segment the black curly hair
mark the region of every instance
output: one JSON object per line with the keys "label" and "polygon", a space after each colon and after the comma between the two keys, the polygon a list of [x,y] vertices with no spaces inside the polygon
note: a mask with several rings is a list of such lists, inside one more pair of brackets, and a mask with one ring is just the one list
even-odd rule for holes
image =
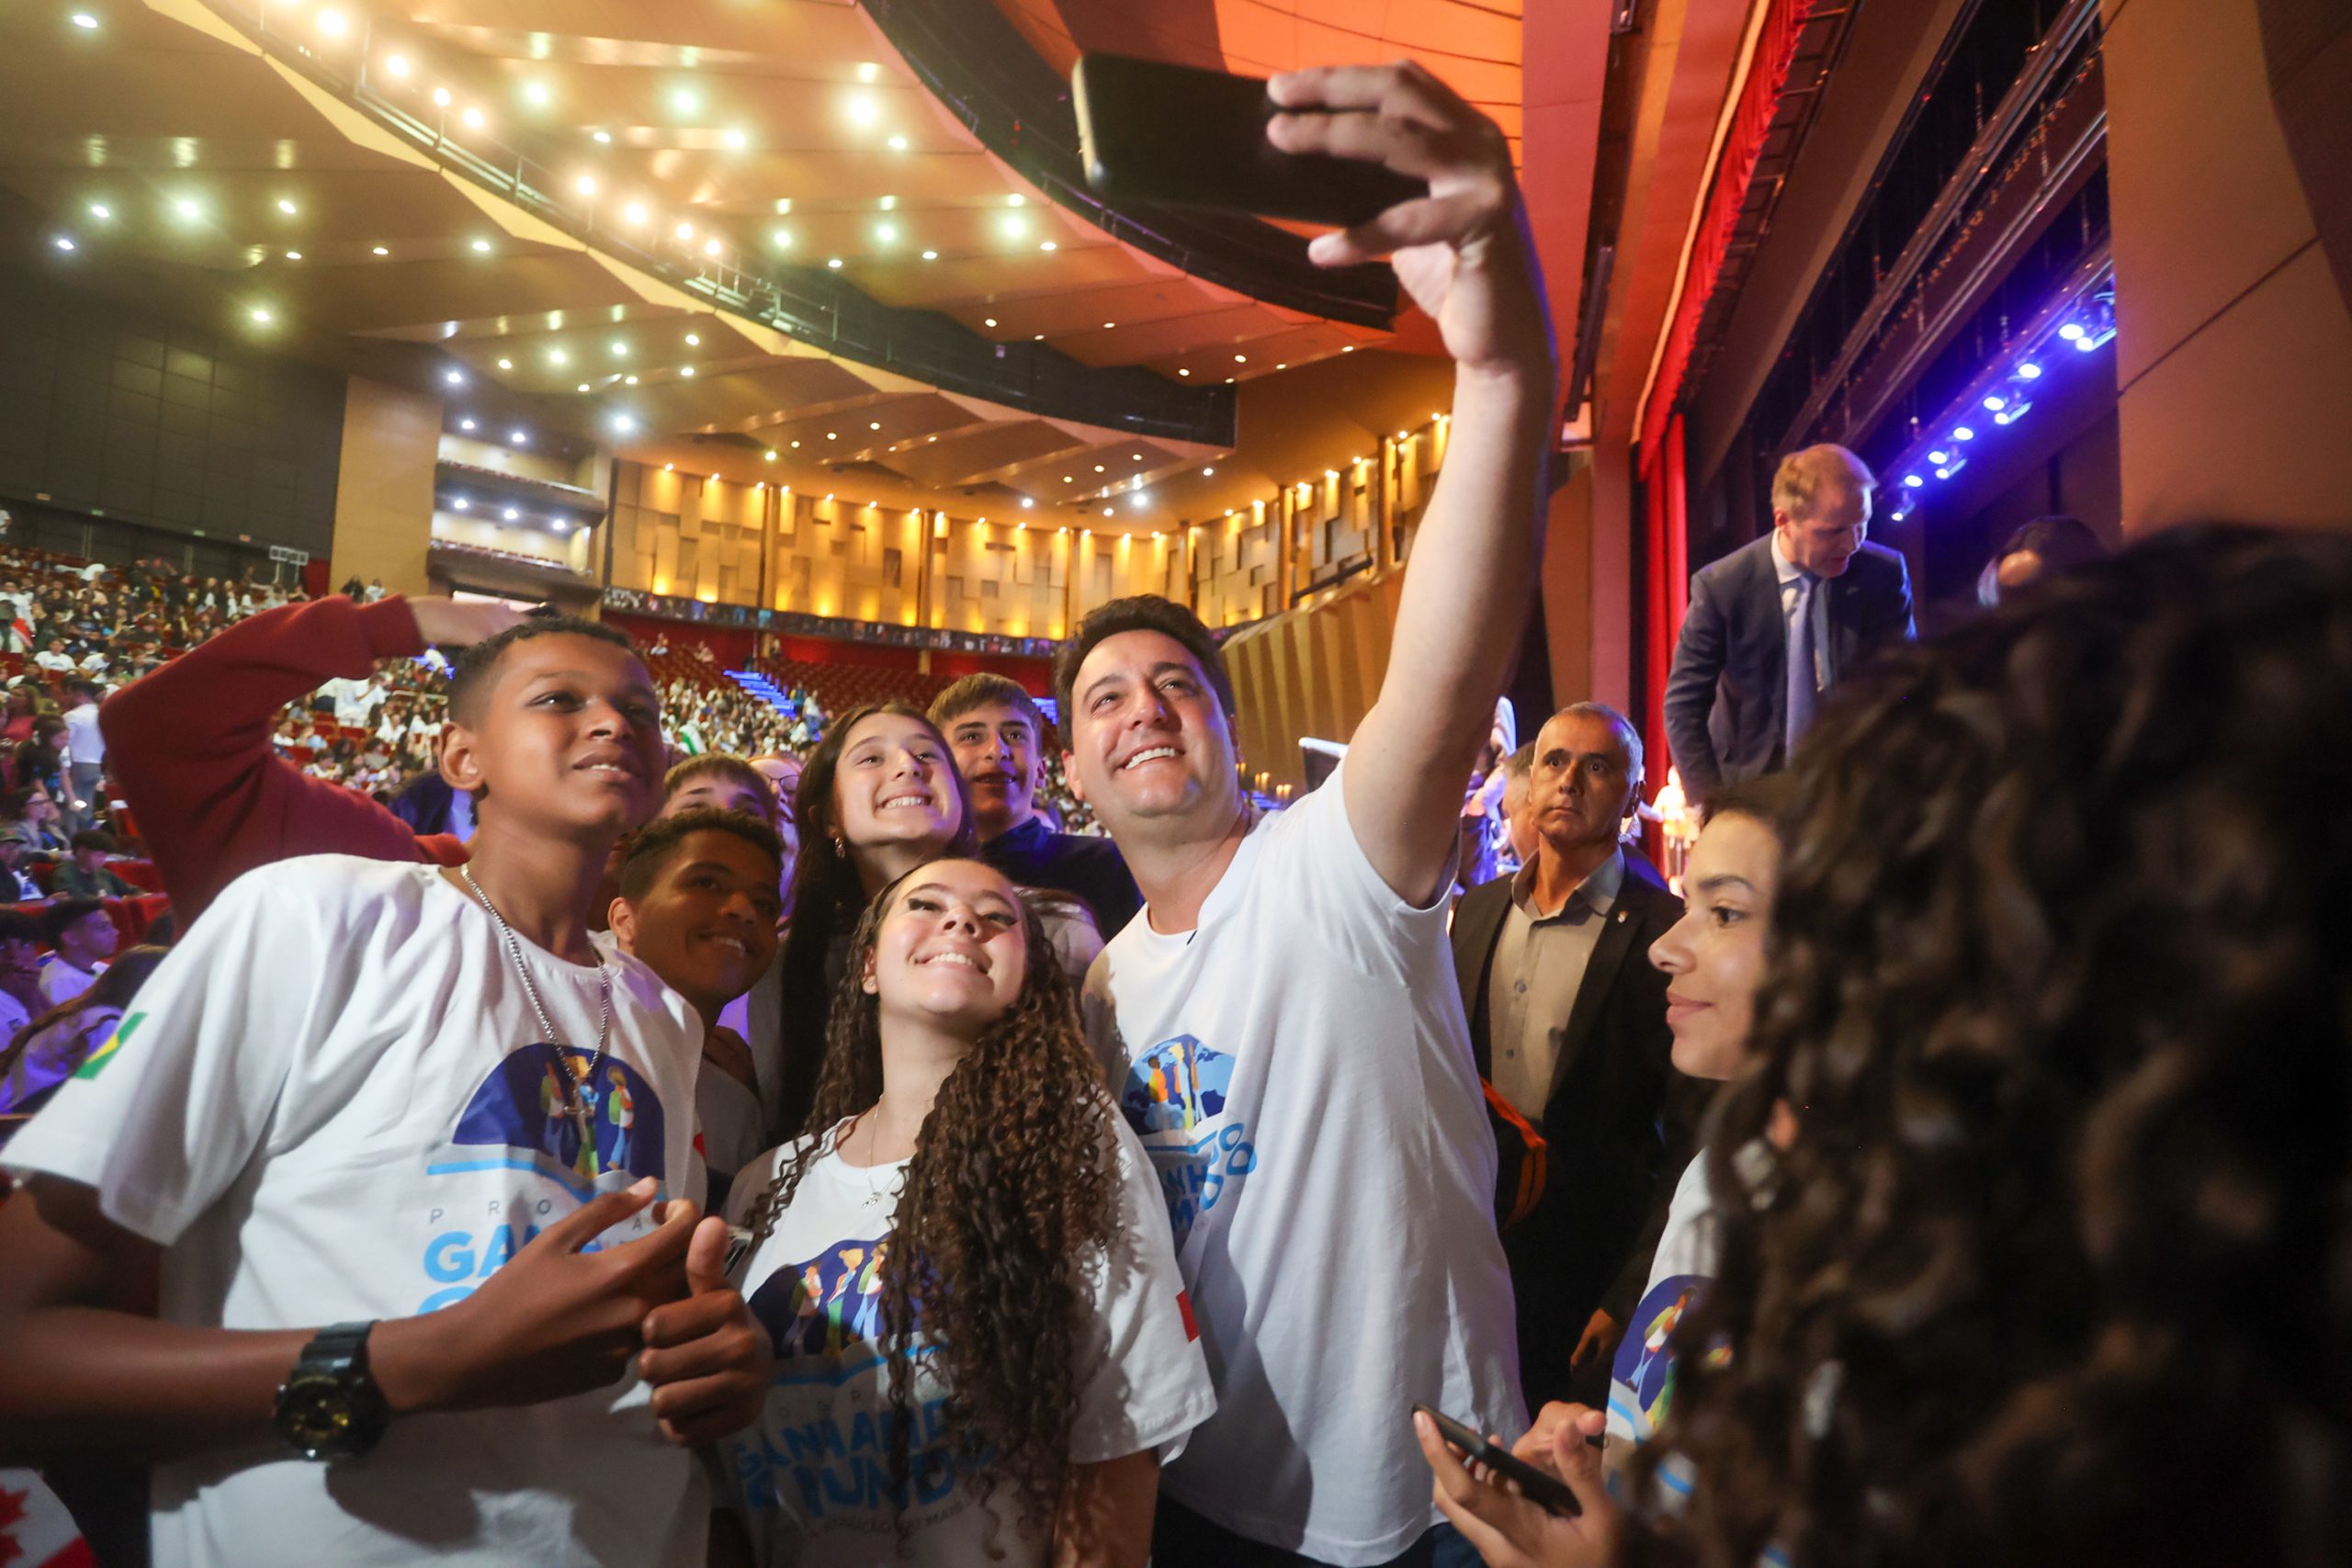
{"label": "black curly hair", "polygon": [[[1063,1490],[1080,1390],[1075,1354],[1092,1314],[1087,1268],[1113,1244],[1118,1214],[1114,1102],[1082,1033],[1074,995],[1035,909],[1018,892],[1028,957],[1021,993],[943,1082],[907,1168],[879,1278],[881,1341],[887,1348],[893,1482],[902,1498],[909,1475],[916,1317],[947,1392],[946,1418],[958,1471],[976,1466],[984,1497],[1002,1486],[1029,1529],[1045,1533]],[[833,1131],[876,1105],[883,1089],[878,998],[861,986],[882,921],[911,878],[935,870],[935,861],[892,882],[861,916],[831,1012],[824,1064],[807,1137],[786,1157],[752,1215],[755,1235],[763,1241]]]}
{"label": "black curly hair", "polygon": [[[1637,1496],[1654,1502],[1657,1466],[1679,1454],[1697,1473],[1687,1508],[1666,1529],[1627,1532],[1631,1561],[1750,1568],[1772,1547],[1799,1568],[2183,1564],[2307,1568],[2352,1562],[2352,538],[2207,527],[2169,534],[2064,575],[1932,646],[1901,649],[1835,703],[1798,752],[1751,1074],[1729,1088],[1708,1157],[1722,1247],[1714,1289],[1677,1330],[1678,1384],[1668,1425],[1634,1463]],[[1730,1153],[1763,1136],[1781,1100],[1798,1123],[1760,1200],[1737,1180]]]}

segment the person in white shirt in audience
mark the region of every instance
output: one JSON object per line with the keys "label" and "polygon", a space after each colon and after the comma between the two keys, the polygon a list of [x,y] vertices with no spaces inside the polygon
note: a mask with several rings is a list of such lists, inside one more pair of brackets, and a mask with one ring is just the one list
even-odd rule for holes
{"label": "person in white shirt in audience", "polygon": [[119,936],[112,917],[97,898],[67,898],[52,903],[44,914],[45,933],[53,952],[41,971],[41,990],[53,1005],[69,1001],[93,986],[118,945]]}
{"label": "person in white shirt in audience", "polygon": [[107,818],[101,789],[106,746],[98,723],[100,688],[92,681],[69,682],[66,691],[73,703],[62,715],[67,728],[68,779],[79,813],[85,819],[102,822]]}
{"label": "person in white shirt in audience", "polygon": [[1086,618],[1056,663],[1070,786],[1111,831],[1147,906],[1106,947],[1086,983],[1087,1025],[1159,1178],[1218,1391],[1219,1409],[1167,1472],[1153,1557],[1159,1568],[1457,1562],[1466,1549],[1438,1519],[1407,1410],[1419,1399],[1490,1432],[1522,1428],[1510,1281],[1492,1213],[1496,1158],[1454,979],[1445,925],[1462,793],[1520,648],[1556,378],[1548,319],[1504,137],[1418,65],[1303,71],[1273,77],[1269,140],[1280,149],[1372,158],[1430,181],[1432,194],[1309,247],[1319,264],[1357,264],[1385,254],[1456,362],[1450,457],[1430,500],[1398,600],[1385,682],[1338,770],[1317,792],[1260,821],[1238,787],[1232,688],[1211,635],[1187,609],[1149,596],[1111,602]]}
{"label": "person in white shirt in audience", "polygon": [[64,639],[52,637],[46,649],[35,655],[34,661],[39,668],[52,672],[64,672],[73,671],[77,667],[74,659],[65,651]]}
{"label": "person in white shirt in audience", "polygon": [[168,951],[161,946],[143,945],[128,950],[79,998],[44,1010],[31,1019],[0,1025],[0,1115],[23,1115],[39,1110],[58,1086],[78,1070],[115,1031],[133,997]]}

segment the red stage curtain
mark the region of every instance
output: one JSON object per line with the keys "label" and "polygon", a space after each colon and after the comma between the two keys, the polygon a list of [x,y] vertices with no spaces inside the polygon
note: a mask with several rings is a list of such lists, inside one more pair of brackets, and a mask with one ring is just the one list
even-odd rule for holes
{"label": "red stage curtain", "polygon": [[1652,795],[1665,782],[1671,757],[1664,728],[1663,699],[1676,639],[1688,603],[1689,577],[1684,421],[1679,412],[1668,422],[1661,443],[1650,451],[1642,476],[1645,501],[1644,606],[1645,663],[1640,724],[1644,741],[1648,791]]}

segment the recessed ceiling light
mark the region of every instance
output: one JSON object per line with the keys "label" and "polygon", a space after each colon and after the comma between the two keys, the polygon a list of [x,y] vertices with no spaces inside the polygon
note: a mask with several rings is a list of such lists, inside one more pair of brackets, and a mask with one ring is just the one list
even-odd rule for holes
{"label": "recessed ceiling light", "polygon": [[289,262],[299,262],[304,258],[301,252],[289,250],[284,253],[284,259]]}
{"label": "recessed ceiling light", "polygon": [[690,90],[681,89],[674,92],[672,96],[672,104],[675,113],[690,115],[697,112],[700,103],[698,96]]}
{"label": "recessed ceiling light", "polygon": [[527,433],[518,428],[510,432],[510,444],[516,446],[527,445]]}
{"label": "recessed ceiling light", "polygon": [[792,235],[788,230],[777,229],[772,232],[772,242],[778,249],[788,249],[792,243]]}
{"label": "recessed ceiling light", "polygon": [[1097,473],[1101,473],[1105,471],[1103,464],[1097,464],[1093,466],[1093,471]]}
{"label": "recessed ceiling light", "polygon": [[174,199],[173,206],[175,213],[183,220],[193,220],[200,216],[201,209],[199,205],[195,199],[188,197],[181,197]]}
{"label": "recessed ceiling light", "polygon": [[995,328],[998,324],[997,319],[991,317],[984,318],[984,326],[989,328]]}
{"label": "recessed ceiling light", "polygon": [[1286,369],[1286,362],[1278,362],[1274,367],[1278,370],[1282,370]]}
{"label": "recessed ceiling light", "polygon": [[98,18],[89,12],[74,12],[69,17],[71,24],[78,28],[85,30],[96,30],[99,26]]}
{"label": "recessed ceiling light", "polygon": [[633,432],[636,427],[636,421],[630,416],[623,414],[613,417],[612,425],[616,432],[624,434]]}
{"label": "recessed ceiling light", "polygon": [[471,242],[471,249],[477,253],[489,253],[492,248],[490,241],[485,238],[478,238]]}
{"label": "recessed ceiling light", "polygon": [[1102,325],[1103,330],[1111,330],[1115,328],[1115,321],[1104,321]]}
{"label": "recessed ceiling light", "polygon": [[1215,470],[1214,467],[1204,467],[1202,471],[1204,477],[1209,477],[1214,476]]}
{"label": "recessed ceiling light", "polygon": [[585,393],[591,391],[591,385],[586,382],[582,382],[577,385],[576,390],[582,393]]}
{"label": "recessed ceiling light", "polygon": [[546,83],[535,80],[525,85],[524,95],[528,103],[543,107],[551,102],[552,92]]}
{"label": "recessed ceiling light", "polygon": [[110,220],[112,215],[110,208],[106,203],[92,203],[89,208],[90,216],[101,221]]}
{"label": "recessed ceiling light", "polygon": [[568,355],[565,350],[559,348],[548,351],[548,360],[551,365],[559,367],[568,364]]}
{"label": "recessed ceiling light", "polygon": [[859,63],[856,73],[857,78],[861,83],[871,84],[878,79],[880,68],[878,64],[871,62]]}
{"label": "recessed ceiling light", "polygon": [[470,432],[476,428],[476,422],[469,417],[460,419],[459,427],[462,431]]}
{"label": "recessed ceiling light", "polygon": [[275,319],[273,313],[267,307],[256,307],[251,308],[250,316],[254,321],[260,324],[267,324]]}
{"label": "recessed ceiling light", "polygon": [[741,129],[734,129],[726,132],[723,139],[726,146],[733,150],[742,150],[749,146],[749,134]]}
{"label": "recessed ceiling light", "polygon": [[1018,215],[1009,215],[1001,220],[1001,228],[1006,237],[1016,239],[1024,237],[1027,231],[1027,226],[1025,219]]}
{"label": "recessed ceiling light", "polygon": [[679,375],[684,378],[693,378],[696,373],[695,367],[686,366],[680,368]]}
{"label": "recessed ceiling light", "polygon": [[700,346],[701,341],[698,333],[690,332],[684,335],[684,343],[689,346]]}
{"label": "recessed ceiling light", "polygon": [[464,386],[466,379],[461,370],[455,369],[445,370],[444,379],[449,386]]}
{"label": "recessed ceiling light", "polygon": [[387,247],[380,245],[373,246],[371,254],[379,257],[388,256],[390,253]]}
{"label": "recessed ceiling light", "polygon": [[723,248],[721,241],[714,237],[707,241],[703,248],[706,255],[715,258],[721,254]]}
{"label": "recessed ceiling light", "polygon": [[1042,243],[1039,246],[1040,252],[1050,253],[1057,251],[1057,242],[1048,240]]}
{"label": "recessed ceiling light", "polygon": [[519,519],[520,513],[517,508],[508,507],[502,510],[502,519],[507,521],[514,521]]}
{"label": "recessed ceiling light", "polygon": [[1178,374],[1181,377],[1189,378],[1192,373],[1189,368],[1179,367]]}
{"label": "recessed ceiling light", "polygon": [[675,237],[682,242],[694,239],[695,231],[691,223],[682,221],[675,226],[673,231]]}
{"label": "recessed ceiling light", "polygon": [[593,175],[582,175],[575,181],[575,188],[579,195],[593,197],[597,194],[598,185]]}
{"label": "recessed ceiling light", "polygon": [[790,441],[789,445],[792,449],[797,449],[801,444],[797,439]]}
{"label": "recessed ceiling light", "polygon": [[345,36],[348,30],[348,20],[338,11],[329,10],[321,13],[318,19],[319,29],[325,36],[338,38]]}
{"label": "recessed ceiling light", "polygon": [[903,135],[894,135],[888,139],[887,145],[890,151],[902,152],[908,150],[909,142],[908,138]]}
{"label": "recessed ceiling light", "polygon": [[928,261],[933,261],[937,259],[939,254],[934,250],[926,250],[922,253],[922,259]]}
{"label": "recessed ceiling light", "polygon": [[875,231],[877,240],[884,243],[894,243],[898,237],[898,231],[895,225],[890,223],[883,223],[877,225]]}
{"label": "recessed ceiling light", "polygon": [[862,127],[874,125],[878,119],[880,112],[879,105],[871,94],[852,94],[845,105],[846,112],[853,122]]}
{"label": "recessed ceiling light", "polygon": [[460,497],[454,499],[451,509],[461,512],[469,510],[470,502],[467,498]]}
{"label": "recessed ceiling light", "polygon": [[452,95],[447,87],[436,87],[432,94],[432,99],[436,106],[447,108],[452,101]]}
{"label": "recessed ceiling light", "polygon": [[1008,205],[1017,208],[1025,205],[1025,195],[1017,192],[1011,194],[1008,197]]}
{"label": "recessed ceiling light", "polygon": [[826,265],[829,269],[840,269],[843,265],[842,259],[839,257],[829,258]]}
{"label": "recessed ceiling light", "polygon": [[1236,364],[1247,364],[1247,355],[1237,354],[1233,357]]}
{"label": "recessed ceiling light", "polygon": [[642,225],[648,220],[648,210],[642,203],[633,201],[627,204],[623,210],[624,220],[633,225]]}
{"label": "recessed ceiling light", "polygon": [[592,139],[601,144],[610,144],[612,141],[611,133],[603,130],[598,130],[592,132]]}
{"label": "recessed ceiling light", "polygon": [[879,422],[870,422],[869,426],[870,430],[877,431],[881,429],[881,425]]}
{"label": "recessed ceiling light", "polygon": [[297,204],[288,198],[279,198],[275,205],[281,213],[291,216],[297,213],[298,209]]}
{"label": "recessed ceiling light", "polygon": [[479,107],[469,107],[461,116],[462,123],[469,129],[481,130],[486,124],[486,117]]}
{"label": "recessed ceiling light", "polygon": [[60,235],[55,237],[52,243],[57,249],[66,252],[71,252],[76,249],[76,243],[70,236]]}
{"label": "recessed ceiling light", "polygon": [[1351,353],[1355,351],[1355,345],[1351,344],[1342,345],[1341,353]]}
{"label": "recessed ceiling light", "polygon": [[763,451],[763,460],[772,462],[777,459],[778,453],[773,448]]}
{"label": "recessed ceiling light", "polygon": [[497,362],[498,367],[503,370],[512,370],[514,367],[512,358],[501,357]]}
{"label": "recessed ceiling light", "polygon": [[837,433],[829,431],[826,434],[826,440],[831,441],[837,439]]}

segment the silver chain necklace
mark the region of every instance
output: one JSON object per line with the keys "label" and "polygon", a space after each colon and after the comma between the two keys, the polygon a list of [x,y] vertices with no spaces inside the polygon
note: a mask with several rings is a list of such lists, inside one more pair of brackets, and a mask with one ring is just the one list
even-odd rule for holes
{"label": "silver chain necklace", "polygon": [[542,1004],[515,933],[473,877],[469,866],[459,866],[461,877],[498,927],[513,964],[548,1043],[556,1052],[564,1095],[563,1110],[572,1118],[583,1145],[593,1145],[592,1120],[594,1107],[588,1098],[606,1055],[612,1014],[612,986],[609,969],[600,961],[597,965],[600,987],[601,1012],[596,1047],[585,1077],[575,1081],[563,1056],[568,1043],[558,1034]]}

